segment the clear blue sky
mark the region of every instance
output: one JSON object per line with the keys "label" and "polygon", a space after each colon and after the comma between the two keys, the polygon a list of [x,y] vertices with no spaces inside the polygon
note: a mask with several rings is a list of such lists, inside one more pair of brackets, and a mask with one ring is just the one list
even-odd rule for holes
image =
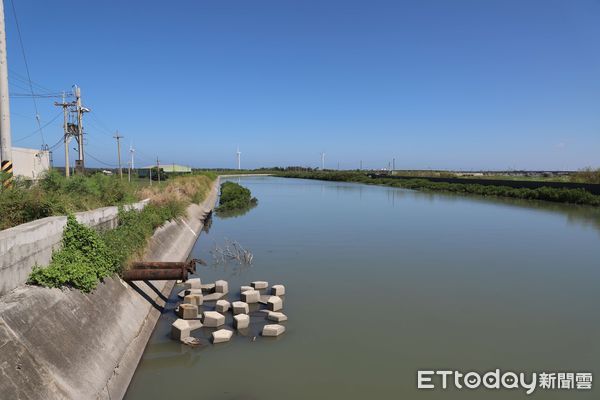
{"label": "clear blue sky", "polygon": [[[110,133],[118,128],[124,136],[124,151],[133,140],[138,165],[149,164],[158,155],[162,161],[209,167],[234,167],[236,145],[240,145],[243,167],[286,165],[318,166],[321,151],[326,151],[327,167],[357,168],[362,158],[365,167],[382,168],[395,156],[397,168],[486,169],[573,169],[600,164],[600,0],[513,0],[313,1],[259,0],[111,1],[14,0],[33,81],[53,91],[68,90],[74,82],[81,86],[85,104],[94,111],[86,119],[88,152],[103,162],[116,165],[116,145]],[[31,99],[11,99],[14,146],[40,147],[40,134],[18,141],[37,129]],[[11,93],[25,93],[25,73],[10,1],[5,0]],[[48,123],[59,111],[48,98],[37,101],[42,123]],[[42,131],[50,146],[62,138],[60,118]],[[56,165],[64,165],[62,146],[55,153]],[[101,165],[88,157],[88,165]]]}

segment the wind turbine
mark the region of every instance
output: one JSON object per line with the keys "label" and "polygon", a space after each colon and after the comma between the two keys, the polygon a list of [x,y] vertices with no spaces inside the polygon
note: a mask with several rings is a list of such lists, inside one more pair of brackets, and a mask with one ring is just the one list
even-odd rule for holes
{"label": "wind turbine", "polygon": [[236,154],[237,158],[237,169],[240,170],[241,170],[241,153],[238,146]]}
{"label": "wind turbine", "polygon": [[130,167],[128,173],[128,180],[130,183],[131,179],[131,172],[134,168],[134,154],[135,150],[132,145],[131,143],[130,145],[129,151],[130,155],[130,161],[129,163]]}

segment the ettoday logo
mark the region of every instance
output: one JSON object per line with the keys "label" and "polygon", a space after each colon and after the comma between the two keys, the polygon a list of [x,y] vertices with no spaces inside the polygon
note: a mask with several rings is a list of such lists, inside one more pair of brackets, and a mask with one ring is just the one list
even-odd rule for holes
{"label": "ettoday logo", "polygon": [[483,387],[490,390],[511,389],[519,389],[530,395],[537,389],[560,389],[567,390],[571,389],[586,390],[592,390],[592,374],[588,372],[565,372],[517,373],[510,371],[502,372],[499,368],[482,374],[474,371],[464,373],[460,371],[446,370],[421,370],[417,372],[417,389],[447,389],[451,384],[457,389],[477,389]]}

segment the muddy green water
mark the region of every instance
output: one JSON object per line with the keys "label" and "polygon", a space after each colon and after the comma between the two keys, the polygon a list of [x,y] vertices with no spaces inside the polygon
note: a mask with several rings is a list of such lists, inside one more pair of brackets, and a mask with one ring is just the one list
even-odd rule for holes
{"label": "muddy green water", "polygon": [[[239,286],[258,279],[287,285],[284,307],[287,331],[281,338],[252,338],[265,321],[254,313],[250,336],[235,335],[230,343],[189,348],[168,339],[176,298],[172,296],[149,343],[127,393],[126,399],[507,399],[599,399],[598,381],[591,390],[541,391],[527,397],[522,390],[417,390],[416,378],[418,369],[444,369],[485,372],[496,368],[518,372],[590,371],[600,380],[600,211],[593,208],[413,192],[400,189],[352,184],[263,177],[240,179],[260,201],[258,206],[242,216],[227,219],[214,217],[209,232],[202,234],[191,256],[211,260],[210,249],[227,238],[238,241],[254,253],[254,265],[248,268],[237,265],[200,267],[199,275],[205,283],[224,278],[230,282],[229,300],[238,300]],[[208,338],[212,329],[204,328],[194,335]],[[215,303],[206,303],[203,310],[211,310]]]}

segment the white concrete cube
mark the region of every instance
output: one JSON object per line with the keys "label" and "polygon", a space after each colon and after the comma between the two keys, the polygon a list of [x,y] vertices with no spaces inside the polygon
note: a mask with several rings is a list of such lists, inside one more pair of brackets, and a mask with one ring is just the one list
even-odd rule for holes
{"label": "white concrete cube", "polygon": [[201,279],[199,278],[191,278],[193,279],[189,279],[186,281],[184,283],[188,289],[201,289]]}
{"label": "white concrete cube", "polygon": [[241,300],[245,302],[250,304],[253,303],[258,303],[260,299],[260,292],[256,290],[251,290],[241,293]]}
{"label": "white concrete cube", "polygon": [[246,291],[253,290],[255,289],[251,286],[243,285],[240,289],[240,293],[242,293]]}
{"label": "white concrete cube", "polygon": [[220,313],[223,313],[228,311],[230,307],[230,303],[226,300],[218,300],[216,303],[216,311]]}
{"label": "white concrete cube", "polygon": [[286,315],[280,312],[276,312],[270,311],[267,316],[267,319],[278,323],[280,322],[287,321],[287,319],[288,319]]}
{"label": "white concrete cube", "polygon": [[237,301],[232,303],[232,310],[234,315],[243,314],[248,314],[249,310],[249,305],[246,303],[241,301]]}
{"label": "white concrete cube", "polygon": [[189,294],[184,297],[183,303],[189,304],[193,304],[198,306],[203,304],[203,298],[202,294]]}
{"label": "white concrete cube", "polygon": [[215,311],[206,311],[208,312],[204,312],[203,325],[207,327],[218,327],[224,324],[225,322],[225,316]]}
{"label": "white concrete cube", "polygon": [[273,285],[271,289],[271,294],[275,296],[280,296],[285,295],[285,286],[283,285]]}
{"label": "white concrete cube", "polygon": [[186,303],[178,305],[177,314],[180,318],[185,319],[193,319],[198,318],[198,306],[193,304],[184,304]]}
{"label": "white concrete cube", "polygon": [[178,293],[178,296],[183,299],[186,295],[195,294],[202,294],[202,290],[200,289],[184,289]]}
{"label": "white concrete cube", "polygon": [[234,316],[234,322],[233,320],[234,326],[235,328],[240,329],[248,328],[250,321],[250,317],[246,314],[238,314]]}
{"label": "white concrete cube", "polygon": [[271,337],[278,336],[284,333],[285,331],[285,327],[281,325],[277,324],[270,324],[264,326],[262,332],[262,336],[266,336]]}
{"label": "white concrete cube", "polygon": [[272,296],[268,299],[267,304],[267,308],[271,311],[278,311],[282,309],[283,308],[283,304],[282,299],[276,296]]}
{"label": "white concrete cube", "polygon": [[252,287],[257,290],[261,289],[265,289],[269,286],[268,282],[264,281],[254,281],[250,283]]}
{"label": "white concrete cube", "polygon": [[227,329],[221,329],[212,333],[213,343],[215,344],[219,343],[228,342],[231,338],[233,334],[233,332]]}
{"label": "white concrete cube", "polygon": [[198,329],[202,327],[202,323],[197,320],[190,320],[178,319],[172,324],[171,333],[171,337],[176,340],[183,340],[190,336],[191,331]]}
{"label": "white concrete cube", "polygon": [[224,280],[218,280],[216,281],[215,282],[215,292],[218,293],[228,293],[228,282]]}

